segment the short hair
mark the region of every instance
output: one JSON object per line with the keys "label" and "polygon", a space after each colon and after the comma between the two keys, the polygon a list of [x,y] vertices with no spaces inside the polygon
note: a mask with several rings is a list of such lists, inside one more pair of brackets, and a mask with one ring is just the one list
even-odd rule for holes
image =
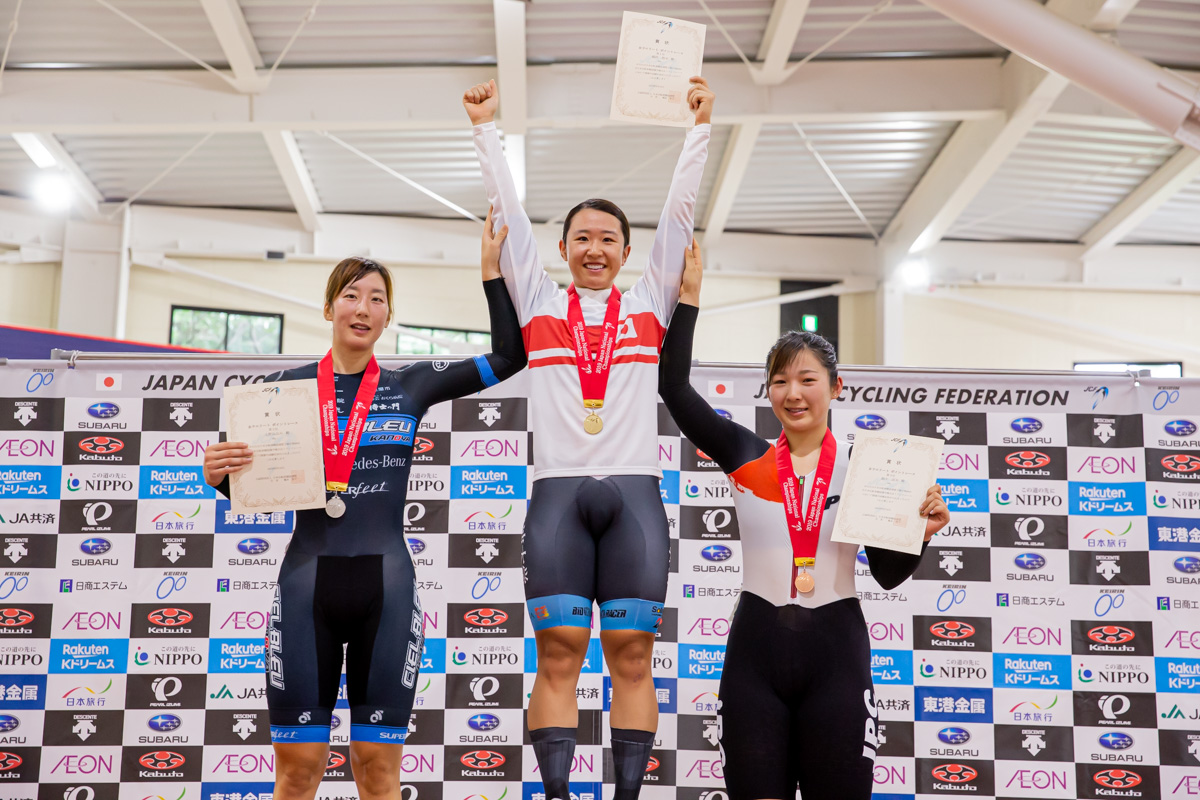
{"label": "short hair", "polygon": [[335,266],[328,279],[325,294],[325,307],[332,308],[335,300],[345,288],[371,273],[379,273],[384,281],[388,310],[388,323],[390,324],[393,312],[393,292],[390,272],[385,266],[369,258],[353,256],[344,259]]}
{"label": "short hair", "polygon": [[766,369],[768,383],[772,376],[784,369],[803,352],[811,352],[828,373],[831,386],[837,382],[837,359],[834,347],[828,340],[818,334],[806,331],[789,331],[778,339],[767,354]]}
{"label": "short hair", "polygon": [[607,213],[615,217],[619,220],[622,234],[624,238],[624,245],[630,245],[630,224],[624,212],[615,204],[607,200],[594,198],[581,202],[569,211],[563,223],[562,241],[566,242],[569,235],[570,224],[574,216],[584,209],[592,209]]}

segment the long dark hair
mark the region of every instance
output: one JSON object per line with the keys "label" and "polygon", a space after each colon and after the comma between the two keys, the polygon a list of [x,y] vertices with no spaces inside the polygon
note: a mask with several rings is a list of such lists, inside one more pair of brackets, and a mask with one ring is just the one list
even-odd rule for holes
{"label": "long dark hair", "polygon": [[562,234],[562,241],[567,242],[571,221],[576,214],[585,209],[594,209],[612,215],[619,220],[624,241],[624,245],[628,245],[630,241],[630,225],[624,212],[615,204],[607,200],[594,198],[581,202],[570,211],[564,220]]}
{"label": "long dark hair", "polygon": [[768,353],[766,361],[766,370],[768,382],[772,376],[786,368],[796,358],[805,351],[811,352],[828,373],[831,387],[837,381],[837,359],[835,349],[827,339],[815,333],[804,331],[789,331],[779,338]]}

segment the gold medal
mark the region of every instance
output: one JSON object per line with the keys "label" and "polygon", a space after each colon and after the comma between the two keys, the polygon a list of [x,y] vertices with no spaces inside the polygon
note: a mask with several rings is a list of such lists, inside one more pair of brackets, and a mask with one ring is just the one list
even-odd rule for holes
{"label": "gold medal", "polygon": [[804,572],[800,572],[795,579],[795,585],[798,592],[803,593],[811,592],[815,586],[815,581],[811,574]]}
{"label": "gold medal", "polygon": [[591,412],[584,420],[584,428],[587,433],[594,435],[599,433],[603,428],[603,420],[595,412]]}

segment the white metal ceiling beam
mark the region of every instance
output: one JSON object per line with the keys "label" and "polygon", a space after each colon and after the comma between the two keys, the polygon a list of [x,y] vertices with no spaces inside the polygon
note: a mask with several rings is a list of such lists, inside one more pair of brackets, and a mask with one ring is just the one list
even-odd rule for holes
{"label": "white metal ceiling beam", "polygon": [[[957,147],[945,146],[884,234],[885,269],[893,269],[907,253],[925,249],[940,241],[986,184],[1043,116],[1070,85],[1067,80],[1012,53],[1006,60],[1002,70],[1007,116],[1003,126],[980,124],[960,127],[951,140]],[[1047,9],[1077,24],[1088,26],[1101,18],[1109,26],[1117,24],[1136,4],[1135,0],[1048,0]],[[946,175],[961,175],[961,181],[946,180]]]}
{"label": "white metal ceiling beam", "polygon": [[[0,105],[0,133],[35,132],[106,134],[194,133],[278,130],[336,131],[403,130],[461,130],[467,124],[460,104],[464,88],[495,76],[491,66],[373,68],[283,68],[275,74],[269,91],[255,97],[229,92],[225,82],[197,70],[91,71],[25,70],[8,75],[4,103]],[[802,77],[771,88],[757,85],[741,62],[706,65],[705,73],[721,99],[714,112],[714,124],[768,123],[801,124],[885,121],[951,121],[1001,116],[1004,107],[1000,59],[908,59],[811,62]],[[594,64],[558,64],[527,67],[529,128],[607,127],[614,66]]]}
{"label": "white metal ceiling beam", "polygon": [[288,192],[294,207],[305,229],[309,232],[315,232],[319,227],[319,215],[323,210],[309,171],[291,131],[264,131],[262,135]]}
{"label": "white metal ceiling beam", "polygon": [[1200,152],[1184,146],[1119,203],[1103,218],[1080,238],[1085,247],[1083,258],[1089,258],[1115,246],[1166,202],[1200,176]]}
{"label": "white metal ceiling beam", "polygon": [[493,0],[497,58],[497,78],[501,93],[500,126],[503,132],[505,156],[521,201],[525,201],[526,179],[525,138],[528,127],[528,86],[524,0]]}
{"label": "white metal ceiling beam", "polygon": [[761,66],[757,67],[758,81],[765,85],[775,85],[781,83],[789,75],[788,64],[811,0],[776,0],[761,44],[756,59]]}
{"label": "white metal ceiling beam", "polygon": [[232,71],[236,88],[242,92],[254,92],[266,88],[256,71],[265,65],[246,22],[244,14],[238,0],[199,0]]}

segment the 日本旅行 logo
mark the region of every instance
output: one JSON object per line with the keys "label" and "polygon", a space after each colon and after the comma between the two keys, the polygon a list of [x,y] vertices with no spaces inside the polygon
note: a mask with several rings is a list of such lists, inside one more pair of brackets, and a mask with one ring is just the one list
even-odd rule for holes
{"label": "\u65e5\u672c\u65c5\u884c logo", "polygon": [[960,640],[968,638],[974,635],[976,631],[974,627],[968,623],[955,620],[946,620],[937,622],[930,626],[929,630],[932,635],[938,638],[948,640]]}

